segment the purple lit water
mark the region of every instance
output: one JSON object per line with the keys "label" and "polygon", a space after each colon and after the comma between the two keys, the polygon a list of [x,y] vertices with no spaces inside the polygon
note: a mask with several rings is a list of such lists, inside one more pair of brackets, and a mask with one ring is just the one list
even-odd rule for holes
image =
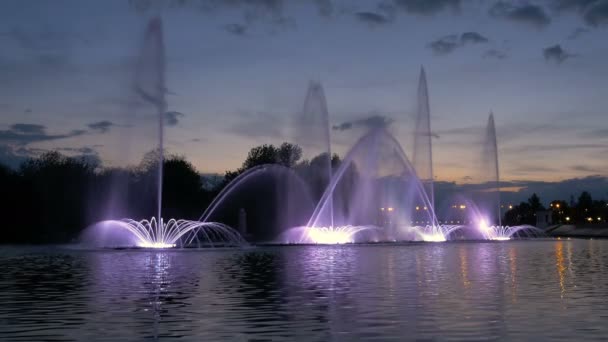
{"label": "purple lit water", "polygon": [[177,338],[184,341],[253,340],[351,341],[356,340],[530,340],[603,340],[608,334],[608,240],[530,240],[495,243],[430,243],[391,245],[256,247],[244,249],[188,250],[102,250],[88,251],[54,247],[25,248],[1,247],[0,255],[0,341],[72,340],[104,341],[167,340]]}

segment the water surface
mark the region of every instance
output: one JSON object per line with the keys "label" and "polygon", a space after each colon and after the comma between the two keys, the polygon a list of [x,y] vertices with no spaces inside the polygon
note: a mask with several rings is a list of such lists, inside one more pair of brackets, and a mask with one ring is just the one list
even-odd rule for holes
{"label": "water surface", "polygon": [[0,341],[71,340],[105,341],[138,340],[253,340],[351,341],[356,340],[461,340],[490,339],[525,340],[601,340],[608,336],[608,240],[542,240],[495,243],[435,243],[392,245],[261,247],[238,250],[182,250],[160,251],[138,250],[81,250],[63,247],[0,247]]}

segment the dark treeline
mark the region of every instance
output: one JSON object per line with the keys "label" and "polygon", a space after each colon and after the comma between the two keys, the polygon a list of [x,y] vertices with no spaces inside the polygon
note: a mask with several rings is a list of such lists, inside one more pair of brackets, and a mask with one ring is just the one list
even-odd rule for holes
{"label": "dark treeline", "polygon": [[[158,153],[153,151],[145,155],[139,165],[126,168],[104,168],[88,159],[69,157],[56,152],[47,152],[39,157],[26,160],[16,171],[0,164],[0,187],[5,204],[1,206],[3,231],[0,235],[0,243],[63,243],[76,241],[83,229],[96,222],[107,219],[119,219],[128,217],[136,219],[156,217],[157,208]],[[309,160],[302,160],[302,151],[299,146],[283,142],[281,146],[263,145],[251,149],[241,168],[226,173],[223,182],[211,188],[205,188],[200,175],[191,163],[181,156],[169,155],[164,161],[162,214],[164,218],[177,218],[198,220],[205,209],[226,184],[250,168],[264,164],[278,164],[298,171],[311,186],[315,198],[322,196],[323,187],[314,184],[323,184],[324,180],[315,179],[315,169],[328,159],[328,155],[321,155]],[[251,217],[258,208],[252,205],[271,196],[269,184],[264,184],[256,190],[255,197],[239,201],[237,208],[231,208],[228,215],[224,209],[225,223],[236,226],[239,208],[248,205],[252,206],[248,213]],[[258,221],[267,220],[272,216],[267,212],[260,212]],[[333,155],[332,164],[339,165],[339,158]]]}
{"label": "dark treeline", "polygon": [[546,208],[537,194],[533,194],[527,201],[514,206],[505,213],[504,223],[508,225],[519,225],[524,224],[535,225],[537,221],[537,212],[549,210],[551,215],[552,224],[599,225],[597,224],[605,225],[608,217],[608,206],[606,200],[593,200],[589,192],[583,191],[576,200],[572,195],[568,202],[563,200],[554,200],[549,204],[549,208]]}
{"label": "dark treeline", "polygon": [[[2,231],[0,243],[63,243],[75,241],[85,227],[102,220],[128,218],[139,219],[150,218],[157,215],[157,187],[158,153],[153,151],[145,155],[139,165],[126,168],[104,168],[88,159],[69,157],[54,151],[25,161],[16,171],[0,164],[0,189],[5,203],[0,207],[2,215]],[[240,209],[246,210],[249,233],[261,238],[276,236],[279,228],[304,223],[314,209],[310,206],[321,197],[328,181],[323,170],[329,162],[334,170],[341,164],[338,156],[319,155],[309,160],[302,160],[302,149],[296,145],[285,143],[279,146],[263,145],[252,148],[240,168],[226,173],[224,179],[212,188],[204,187],[200,174],[184,157],[171,155],[164,159],[163,196],[162,217],[197,220],[213,200],[228,183],[251,168],[265,164],[277,164],[299,176],[306,184],[305,190],[287,173],[261,175],[238,189],[210,220],[219,221],[237,228]],[[571,196],[570,201],[554,200],[547,209],[536,194],[506,212],[503,223],[508,225],[535,224],[537,211],[550,210],[555,224],[605,224],[608,217],[608,207],[604,200],[593,200],[588,192],[583,192],[576,200]],[[343,180],[336,189],[337,198],[350,198],[350,192],[357,181],[357,170],[352,166],[344,175]],[[346,213],[349,209],[347,203],[335,200],[334,208]],[[301,201],[308,197],[311,201]]]}

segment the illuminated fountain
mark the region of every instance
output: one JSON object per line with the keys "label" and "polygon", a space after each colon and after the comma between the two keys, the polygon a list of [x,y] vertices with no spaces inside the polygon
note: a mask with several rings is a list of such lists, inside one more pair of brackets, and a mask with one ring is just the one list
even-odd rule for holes
{"label": "illuminated fountain", "polygon": [[293,228],[281,235],[280,241],[291,243],[345,243],[412,240],[433,241],[446,241],[451,233],[461,227],[453,225],[439,225],[434,210],[432,155],[429,99],[425,71],[421,68],[418,90],[418,101],[416,123],[414,134],[414,159],[412,164],[397,139],[384,127],[373,129],[355,143],[333,175],[306,226]]}
{"label": "illuminated fountain", "polygon": [[138,221],[130,219],[114,220],[108,220],[97,223],[87,229],[83,237],[91,246],[100,247],[130,247],[153,248],[194,247],[241,246],[247,244],[239,233],[230,227],[220,223],[170,219],[170,221],[158,223],[155,217],[151,219]]}
{"label": "illuminated fountain", "polygon": [[156,217],[139,221],[128,219],[102,221],[87,228],[83,233],[81,239],[85,245],[100,247],[132,247],[155,248],[189,247],[195,245],[199,247],[220,245],[229,246],[239,246],[246,243],[238,232],[226,225],[218,223],[171,219],[166,222],[162,217],[163,168],[164,160],[164,128],[167,110],[165,75],[165,53],[162,22],[160,17],[151,19],[146,29],[135,75],[134,90],[137,97],[137,102],[152,109],[158,121],[158,153],[156,186],[157,192],[157,210]]}

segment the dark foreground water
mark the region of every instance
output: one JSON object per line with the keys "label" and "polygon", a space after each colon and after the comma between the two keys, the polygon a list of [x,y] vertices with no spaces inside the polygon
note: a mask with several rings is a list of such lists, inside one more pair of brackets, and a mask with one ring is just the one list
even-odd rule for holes
{"label": "dark foreground water", "polygon": [[87,251],[65,248],[28,248],[0,247],[0,341],[75,340],[169,340],[176,339],[198,341],[229,340],[241,341],[254,340],[348,341],[359,340],[473,340],[477,339],[544,340],[601,340],[608,337],[608,240],[546,240],[497,243],[460,243],[350,246],[255,247],[243,250],[186,250],[178,251],[107,250]]}

